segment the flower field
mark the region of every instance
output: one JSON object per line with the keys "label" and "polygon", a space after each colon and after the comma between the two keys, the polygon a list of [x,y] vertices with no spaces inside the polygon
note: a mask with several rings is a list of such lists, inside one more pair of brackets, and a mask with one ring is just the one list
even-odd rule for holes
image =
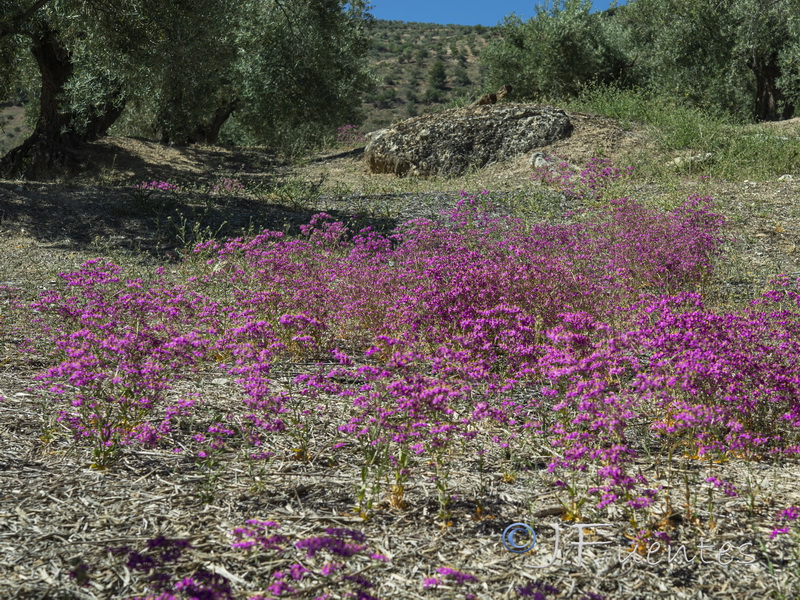
{"label": "flower field", "polygon": [[[170,598],[498,598],[623,598],[591,577],[583,587],[567,589],[556,567],[514,574],[516,556],[503,547],[504,486],[521,486],[530,501],[514,508],[517,521],[535,523],[537,532],[584,523],[607,524],[608,531],[593,541],[621,547],[626,561],[645,571],[662,561],[672,566],[670,551],[721,532],[743,563],[766,564],[792,552],[798,508],[778,502],[753,473],[766,465],[795,465],[800,442],[800,280],[776,276],[769,290],[735,310],[709,304],[707,291],[730,228],[713,198],[694,194],[672,209],[658,209],[630,198],[604,198],[605,182],[620,175],[594,161],[584,174],[583,205],[565,224],[533,223],[499,213],[486,193],[462,193],[461,201],[438,219],[407,221],[389,233],[352,229],[325,213],[316,214],[297,237],[269,230],[252,237],[202,241],[182,261],[128,274],[125,266],[102,259],[89,260],[32,299],[5,285],[3,328],[17,339],[20,359],[37,366],[28,388],[50,421],[41,443],[79,457],[93,471],[111,476],[131,455],[183,461],[197,474],[196,499],[207,506],[226,493],[222,483],[235,466],[256,498],[268,487],[265,474],[286,463],[347,479],[348,526],[290,530],[267,508],[227,530],[228,547],[251,574],[248,580],[189,561],[190,541],[158,534],[140,545],[108,543],[104,561],[125,567],[111,597]],[[387,539],[370,536],[371,526],[409,518],[422,521],[433,537],[469,521],[490,527],[493,557],[513,571],[498,583],[466,555],[460,563],[428,563],[405,584],[392,581],[395,560]],[[69,568],[68,597],[103,597],[92,585],[94,564],[81,558]],[[734,531],[743,510],[762,530]],[[225,400],[208,391],[210,381],[228,390]],[[140,189],[173,191],[152,181]],[[604,560],[588,551],[596,570]]]}

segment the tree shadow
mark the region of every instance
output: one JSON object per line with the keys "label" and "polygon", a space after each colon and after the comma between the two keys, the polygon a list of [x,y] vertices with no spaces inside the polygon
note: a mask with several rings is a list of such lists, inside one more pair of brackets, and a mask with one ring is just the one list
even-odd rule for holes
{"label": "tree shadow", "polygon": [[197,187],[212,184],[223,176],[235,176],[245,178],[249,181],[266,182],[275,179],[278,173],[289,168],[290,163],[276,154],[260,148],[229,148],[205,146],[169,146],[142,138],[128,138],[106,137],[91,143],[84,144],[77,153],[79,168],[69,175],[76,181],[84,183],[100,179],[116,184],[158,180],[184,184],[190,183]]}
{"label": "tree shadow", "polygon": [[139,191],[132,187],[118,188],[99,186],[68,186],[44,183],[26,184],[0,182],[0,224],[5,231],[24,230],[25,234],[52,248],[70,251],[104,248],[113,251],[141,253],[160,260],[179,257],[181,251],[201,241],[254,234],[267,230],[284,232],[288,236],[301,235],[300,226],[308,223],[314,214],[325,212],[348,225],[354,233],[368,226],[383,232],[391,231],[398,224],[395,219],[373,217],[323,206],[314,198],[288,206],[262,199],[233,195],[186,192]]}

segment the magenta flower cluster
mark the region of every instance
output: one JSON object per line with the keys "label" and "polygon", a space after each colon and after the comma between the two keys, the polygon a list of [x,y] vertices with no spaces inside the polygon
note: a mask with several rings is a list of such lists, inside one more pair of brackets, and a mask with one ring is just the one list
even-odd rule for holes
{"label": "magenta flower cluster", "polygon": [[347,124],[339,127],[337,129],[336,137],[337,143],[344,145],[354,145],[363,144],[366,140],[365,134],[355,125],[351,124]]}
{"label": "magenta flower cluster", "polygon": [[797,530],[798,523],[797,522],[800,515],[800,507],[791,506],[778,512],[776,516],[776,520],[780,526],[771,531],[770,536],[772,538],[789,533],[793,529]]}
{"label": "magenta flower cluster", "polygon": [[[366,600],[379,600],[371,593],[376,585],[363,573],[369,568],[379,567],[391,561],[382,554],[368,551],[365,534],[357,530],[338,528],[327,528],[324,534],[300,538],[294,542],[292,537],[273,533],[281,527],[276,522],[253,519],[230,533],[233,548],[280,558],[279,562],[263,575],[267,596],[260,594],[249,596],[249,600],[264,600],[285,597],[297,597],[305,592],[315,592],[315,598],[330,598],[323,590],[344,592],[350,597]],[[144,550],[137,550],[127,546],[107,549],[112,554],[122,558],[126,568],[140,577],[151,593],[130,600],[232,600],[236,597],[227,578],[202,568],[190,570],[193,562],[185,554],[192,547],[188,541],[159,536],[146,542]],[[93,567],[81,561],[70,573],[70,578],[85,586],[91,582]]]}
{"label": "magenta flower cluster", "polygon": [[[628,426],[644,418],[652,435],[687,456],[717,458],[729,455],[750,459],[771,454],[795,454],[798,450],[796,429],[800,420],[800,314],[795,310],[763,310],[721,315],[706,308],[698,294],[686,293],[640,301],[630,309],[638,317],[623,332],[615,332],[582,313],[574,324],[557,327],[549,332],[551,343],[539,363],[552,382],[545,390],[561,417],[550,441],[562,456],[552,460],[551,471],[583,470],[596,461],[599,484],[587,491],[597,497],[599,506],[618,501],[635,510],[650,507],[656,494],[641,475],[629,474],[624,467],[637,455],[627,437]],[[729,496],[739,495],[734,485],[711,476],[706,481]]]}
{"label": "magenta flower cluster", "polygon": [[192,547],[187,541],[170,539],[160,536],[146,541],[146,548],[140,551],[127,546],[108,549],[111,553],[125,558],[125,567],[134,573],[139,574],[152,592],[146,596],[132,598],[131,600],[188,600],[201,598],[211,600],[233,600],[234,595],[229,582],[224,576],[202,569],[196,570],[188,576],[176,575],[175,572],[185,569],[184,553]]}
{"label": "magenta flower cluster", "polygon": [[164,181],[155,181],[143,181],[133,187],[138,190],[149,191],[163,191],[170,192],[179,191],[179,185]]}
{"label": "magenta flower cluster", "polygon": [[[466,583],[477,581],[477,577],[471,574],[462,572],[449,567],[440,567],[436,569],[438,574],[456,585],[462,585]],[[437,587],[442,584],[444,580],[442,578],[433,577],[429,578],[425,578],[423,584],[425,588]]]}
{"label": "magenta flower cluster", "polygon": [[244,185],[239,179],[226,177],[221,179],[211,187],[211,194],[223,194],[242,193],[245,189]]}
{"label": "magenta flower cluster", "polygon": [[[390,560],[382,554],[368,551],[365,534],[357,530],[341,528],[327,528],[324,534],[302,538],[293,543],[290,537],[274,533],[281,525],[271,521],[253,520],[247,521],[245,527],[236,528],[231,534],[233,548],[253,550],[257,552],[269,551],[280,556],[284,566],[273,570],[269,575],[270,582],[266,588],[270,598],[297,597],[305,591],[315,590],[318,594],[324,588],[347,593],[349,597],[359,598],[363,600],[378,600],[371,592],[376,585],[363,574],[364,568],[351,572],[357,565],[354,557],[366,559],[368,565],[386,563]],[[255,595],[249,600],[266,600],[267,596]],[[297,562],[292,562],[291,555],[300,550]],[[328,594],[320,594],[315,598],[328,598]]]}
{"label": "magenta flower cluster", "polygon": [[[62,399],[64,408],[59,411],[59,420],[69,427],[76,437],[94,441],[98,463],[108,459],[120,447],[137,441],[152,447],[170,431],[172,419],[187,414],[195,402],[191,398],[180,399],[170,406],[164,406],[165,393],[177,379],[191,372],[206,356],[206,350],[219,331],[211,320],[217,311],[216,305],[204,296],[186,291],[183,287],[150,281],[147,286],[140,280],[120,280],[120,267],[97,260],[86,262],[80,271],[61,274],[65,284],[64,292],[46,292],[29,307],[41,315],[43,324],[52,320],[58,327],[44,326],[57,364],[38,376],[54,399]],[[161,422],[152,420],[152,415],[161,411]]]}
{"label": "magenta flower cluster", "polygon": [[[401,506],[403,487],[421,463],[434,465],[441,503],[446,505],[448,464],[464,451],[477,453],[493,446],[515,455],[537,446],[554,448],[550,469],[557,489],[575,495],[574,475],[586,474],[594,483],[584,491],[599,509],[614,503],[634,512],[648,510],[660,492],[630,466],[640,450],[628,434],[632,424],[647,421],[650,434],[690,456],[728,454],[747,456],[795,452],[800,414],[800,320],[796,283],[784,278],[750,310],[723,314],[705,307],[699,292],[721,247],[724,223],[708,198],[693,196],[672,211],[659,212],[626,197],[586,211],[575,224],[532,226],[512,218],[495,216],[485,201],[467,195],[441,221],[415,220],[384,236],[368,229],[353,233],[327,215],[316,215],[297,240],[269,230],[253,238],[201,243],[181,271],[190,274],[177,284],[158,270],[151,280],[125,279],[117,266],[93,260],[76,272],[63,274],[63,290],[45,293],[28,308],[39,313],[43,331],[39,353],[51,351],[52,366],[40,376],[46,392],[58,404],[61,422],[108,460],[127,443],[156,446],[181,433],[174,422],[190,417],[202,404],[202,396],[177,396],[174,383],[200,369],[217,369],[239,382],[243,402],[241,412],[212,422],[187,441],[202,458],[234,446],[250,446],[255,455],[267,456],[285,438],[304,456],[318,419],[332,419],[338,430],[334,451],[360,450],[365,474],[385,483],[380,468],[395,471],[390,492]],[[290,391],[272,381],[275,368],[298,361],[315,365],[296,377]],[[729,494],[737,491],[720,480],[711,484]]]}
{"label": "magenta flower cluster", "polygon": [[[248,600],[272,600],[285,597],[308,597],[323,600],[335,597],[350,597],[362,600],[380,600],[375,594],[376,586],[372,579],[385,576],[391,568],[391,560],[382,554],[370,551],[366,537],[361,531],[342,528],[327,528],[322,535],[301,537],[294,541],[293,536],[276,534],[281,527],[277,522],[251,519],[242,527],[235,528],[230,534],[232,549],[247,551],[268,567],[251,582],[265,592],[247,596]],[[229,578],[196,566],[195,561],[186,553],[193,548],[188,540],[166,538],[162,535],[146,541],[144,548],[138,550],[129,546],[107,548],[109,553],[122,559],[127,570],[135,575],[149,590],[148,594],[129,600],[230,600],[241,595],[234,593]],[[442,586],[463,586],[480,583],[477,576],[449,567],[436,568],[438,577],[424,578],[422,586],[426,589]],[[533,582],[516,589],[518,597],[546,600],[559,594],[558,588],[541,582]],[[81,560],[69,573],[69,577],[83,587],[91,584],[95,568]],[[580,600],[605,600],[600,594],[589,593]],[[475,600],[477,595],[464,590],[464,598]]]}

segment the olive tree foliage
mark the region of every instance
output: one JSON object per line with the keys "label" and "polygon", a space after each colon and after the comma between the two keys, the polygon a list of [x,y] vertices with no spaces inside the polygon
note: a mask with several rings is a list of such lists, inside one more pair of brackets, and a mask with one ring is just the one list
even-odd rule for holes
{"label": "olive tree foliage", "polygon": [[[778,62],[778,66],[781,73],[776,82],[785,98],[784,114],[788,119],[791,116],[797,116],[797,107],[800,106],[800,43],[796,43],[786,46],[780,56]],[[786,110],[787,105],[791,109],[791,113]],[[800,25],[796,20],[794,26]]]}
{"label": "olive tree foliage", "polygon": [[734,41],[732,29],[721,19],[726,15],[720,8],[720,3],[701,0],[645,0],[631,3],[623,8],[620,16],[630,33],[637,63],[642,67],[644,84],[654,91],[706,109],[732,109],[743,104],[746,95],[743,89],[732,93],[732,83],[744,76],[741,69],[735,68],[732,58]]}
{"label": "olive tree foliage", "polygon": [[123,132],[158,138],[162,142],[182,144],[198,141],[207,141],[206,121],[217,106],[221,106],[230,95],[234,77],[232,70],[239,53],[237,45],[241,24],[246,20],[242,5],[220,0],[203,0],[202,2],[154,1],[143,16],[144,24],[150,35],[149,43],[131,57],[125,71],[128,84],[126,93],[127,109],[120,122]]}
{"label": "olive tree foliage", "polygon": [[798,58],[800,51],[800,0],[737,0],[731,7],[736,33],[734,51],[734,60],[745,65],[751,73],[755,89],[754,115],[757,120],[773,120],[791,118],[800,99],[800,85],[797,79],[800,69]]}
{"label": "olive tree foliage", "polygon": [[240,136],[246,141],[277,146],[294,147],[316,142],[340,125],[361,122],[362,93],[374,85],[367,66],[369,45],[368,29],[371,19],[367,1],[319,0],[286,0],[279,2],[254,1],[248,26],[241,28],[238,59],[232,71],[235,75],[232,95],[225,100],[235,105],[227,136]]}
{"label": "olive tree foliage", "polygon": [[636,0],[620,9],[620,19],[630,34],[637,58],[647,76],[649,86],[659,92],[681,97],[703,108],[727,112],[743,119],[771,120],[790,117],[798,100],[800,73],[800,0]]}
{"label": "olive tree foliage", "polygon": [[793,116],[800,97],[800,0],[634,0],[604,13],[589,15],[590,3],[584,0],[564,0],[537,8],[536,16],[525,23],[515,16],[508,17],[501,26],[502,39],[481,55],[488,67],[492,86],[511,83],[521,97],[557,99],[572,96],[588,83],[612,83],[619,87],[634,85],[648,88],[655,93],[676,98],[709,111],[731,115],[741,120],[775,120]]}
{"label": "olive tree foliage", "polygon": [[591,0],[562,0],[536,6],[536,15],[525,22],[515,15],[508,16],[499,27],[501,40],[492,44],[481,53],[481,60],[488,68],[488,84],[491,89],[508,84],[513,87],[515,96],[530,99],[558,99],[574,96],[588,83],[606,83],[629,80],[631,63],[625,55],[623,46],[614,38],[620,32],[610,29],[609,22],[590,14]]}
{"label": "olive tree foliage", "polygon": [[206,0],[206,11],[198,14],[197,8],[178,4],[153,9],[151,27],[161,33],[146,63],[155,66],[142,74],[133,90],[124,122],[124,131],[159,137],[163,142],[178,143],[231,141],[295,147],[313,143],[343,124],[358,121],[362,93],[373,84],[367,70],[369,12],[367,3],[335,0],[246,0],[233,4],[226,1]]}
{"label": "olive tree foliage", "polygon": [[9,43],[11,28],[15,27],[13,20],[14,8],[11,2],[0,1],[0,98],[5,99],[14,98],[30,84],[26,75],[36,71],[32,56],[19,44]]}

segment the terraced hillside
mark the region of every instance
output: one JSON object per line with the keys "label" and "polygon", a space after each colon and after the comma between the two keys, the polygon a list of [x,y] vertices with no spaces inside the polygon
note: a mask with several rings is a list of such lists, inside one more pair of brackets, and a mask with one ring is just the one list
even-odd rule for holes
{"label": "terraced hillside", "polygon": [[479,63],[480,53],[497,34],[494,29],[481,26],[442,25],[378,20],[373,25],[373,44],[370,56],[376,79],[376,88],[365,97],[364,108],[366,118],[363,129],[369,132],[399,119],[439,109],[451,103],[466,102],[481,96],[484,73]]}

